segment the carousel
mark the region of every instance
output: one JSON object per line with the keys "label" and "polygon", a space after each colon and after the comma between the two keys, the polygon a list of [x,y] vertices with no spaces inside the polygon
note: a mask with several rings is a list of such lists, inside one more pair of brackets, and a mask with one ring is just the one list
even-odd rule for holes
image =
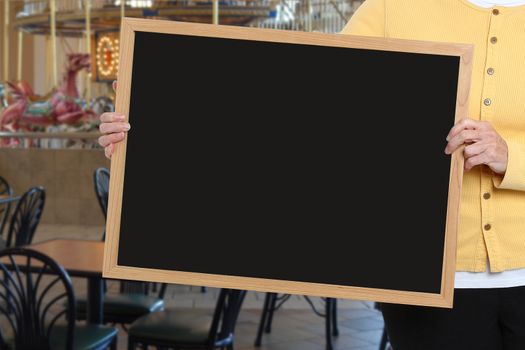
{"label": "carousel", "polygon": [[[103,112],[112,110],[114,94],[110,87],[112,81],[116,79],[119,60],[119,34],[121,19],[125,17],[133,17],[296,30],[328,32],[338,32],[362,1],[348,0],[131,0],[1,0],[4,12],[3,45],[3,76],[6,81],[0,84],[0,147],[81,148],[96,147],[98,116]],[[31,85],[22,80],[23,64],[23,38],[29,36],[45,36],[46,48],[46,77],[50,91],[41,95],[35,94]],[[10,66],[17,66],[16,79],[9,76]],[[13,48],[17,50],[15,63],[10,59]],[[77,40],[78,44],[72,46],[69,40]],[[15,36],[18,43],[9,42]],[[33,57],[36,61],[42,57]]]}

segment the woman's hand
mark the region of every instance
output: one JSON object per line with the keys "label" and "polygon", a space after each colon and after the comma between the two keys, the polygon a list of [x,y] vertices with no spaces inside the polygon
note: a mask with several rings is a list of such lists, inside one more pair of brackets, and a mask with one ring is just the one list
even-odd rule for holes
{"label": "woman's hand", "polygon": [[[130,124],[125,121],[125,116],[121,114],[113,112],[105,112],[100,117],[101,123],[99,127],[100,132],[105,135],[100,137],[98,141],[101,146],[105,148],[105,154],[107,158],[111,158],[111,157],[114,152],[114,145],[124,139],[125,135],[130,129]],[[117,83],[115,80],[113,83],[113,88],[116,92]]]}
{"label": "woman's hand", "polygon": [[508,160],[508,149],[506,141],[499,135],[489,122],[483,121],[477,121],[467,118],[460,121],[451,129],[446,139],[448,143],[445,150],[445,154],[450,154],[457,150],[461,145],[465,145],[464,151],[465,161],[465,169],[469,170],[476,166],[484,164],[498,174],[503,174],[506,172]]}

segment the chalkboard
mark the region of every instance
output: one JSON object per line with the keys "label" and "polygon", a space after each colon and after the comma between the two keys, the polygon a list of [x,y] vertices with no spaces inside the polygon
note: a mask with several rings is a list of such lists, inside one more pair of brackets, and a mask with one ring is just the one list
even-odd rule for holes
{"label": "chalkboard", "polygon": [[445,137],[457,118],[467,116],[472,48],[467,45],[418,42],[134,19],[125,19],[122,28],[117,110],[128,115],[132,128],[125,142],[118,146],[112,161],[104,272],[105,277],[143,280],[447,307],[452,305],[456,239],[463,161],[460,151],[451,158],[444,154]]}

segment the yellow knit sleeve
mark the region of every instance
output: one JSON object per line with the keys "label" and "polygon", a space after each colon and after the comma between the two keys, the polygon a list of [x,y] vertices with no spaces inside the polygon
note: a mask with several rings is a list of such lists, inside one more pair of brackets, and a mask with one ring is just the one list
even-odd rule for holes
{"label": "yellow knit sleeve", "polygon": [[346,25],[341,32],[341,34],[355,35],[368,36],[385,37],[385,0],[366,0],[357,10]]}
{"label": "yellow knit sleeve", "polygon": [[507,141],[508,151],[508,161],[506,173],[502,178],[494,177],[494,184],[497,188],[521,191],[525,191],[525,143],[513,141]]}

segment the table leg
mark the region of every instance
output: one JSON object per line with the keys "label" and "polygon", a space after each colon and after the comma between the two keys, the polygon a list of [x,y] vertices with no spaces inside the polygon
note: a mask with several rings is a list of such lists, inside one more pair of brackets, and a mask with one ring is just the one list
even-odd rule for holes
{"label": "table leg", "polygon": [[326,335],[325,333],[326,339],[326,350],[333,350],[333,342],[332,333],[333,325],[332,327],[333,317],[333,310],[334,312],[333,303],[333,299],[331,298],[326,298],[325,304],[326,308],[325,315],[325,324],[326,330],[325,328]]}
{"label": "table leg", "polygon": [[332,323],[333,329],[333,336],[339,336],[339,332],[337,318],[337,305],[338,301],[337,299],[333,299],[333,325]]}
{"label": "table leg", "polygon": [[87,311],[87,319],[88,323],[97,324],[103,324],[103,296],[104,298],[102,278],[98,277],[92,277],[88,279]]}

